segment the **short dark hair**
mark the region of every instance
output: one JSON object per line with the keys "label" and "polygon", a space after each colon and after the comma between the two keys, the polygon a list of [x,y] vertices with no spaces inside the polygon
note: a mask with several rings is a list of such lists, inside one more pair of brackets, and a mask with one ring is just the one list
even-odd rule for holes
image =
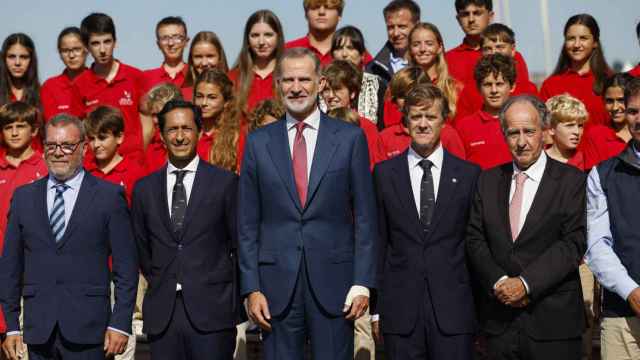
{"label": "short dark hair", "polygon": [[314,66],[314,72],[319,78],[321,75],[321,64],[319,58],[310,50],[306,48],[300,47],[295,47],[293,48],[285,49],[283,53],[277,61],[276,66],[274,72],[274,77],[276,81],[281,80],[282,74],[282,65],[285,60],[294,59],[299,59],[307,57],[313,62]]}
{"label": "short dark hair", "polygon": [[86,121],[87,132],[91,135],[97,135],[110,133],[117,136],[124,132],[124,119],[120,110],[114,107],[101,105],[88,114]]}
{"label": "short dark hair", "polygon": [[0,128],[15,122],[26,122],[34,129],[38,127],[39,121],[39,114],[37,108],[21,101],[14,102],[8,103],[0,107]]}
{"label": "short dark hair", "polygon": [[192,111],[194,115],[194,121],[199,132],[202,128],[202,116],[200,108],[189,101],[175,99],[169,101],[164,105],[162,109],[157,115],[158,121],[158,125],[161,132],[163,132],[165,127],[166,119],[166,115],[170,112],[176,109],[188,109]]}
{"label": "short dark hair", "polygon": [[354,64],[349,61],[343,60],[335,60],[323,69],[323,74],[326,80],[326,85],[335,90],[338,87],[345,86],[351,94],[359,95],[362,83],[362,72]]}
{"label": "short dark hair", "polygon": [[186,36],[187,32],[187,26],[183,19],[181,17],[177,16],[169,16],[162,18],[157,24],[155,29],[156,37],[157,37],[159,29],[164,26],[173,25],[181,26],[184,30]]}
{"label": "short dark hair", "polygon": [[392,0],[383,10],[383,15],[385,19],[391,14],[397,12],[401,10],[407,10],[411,13],[413,22],[416,23],[420,21],[421,13],[420,7],[415,1],[411,0]]}
{"label": "short dark hair", "polygon": [[360,54],[364,54],[366,52],[365,41],[362,32],[356,27],[348,25],[339,29],[334,33],[332,41],[331,52],[335,51],[342,48],[343,43],[347,38],[355,50],[357,50]]}
{"label": "short dark hair", "polygon": [[81,23],[80,30],[83,43],[88,46],[90,36],[93,34],[108,34],[112,35],[113,39],[116,40],[116,33],[115,26],[113,20],[110,16],[103,13],[92,13],[84,18]]}
{"label": "short dark hair", "polygon": [[69,35],[73,35],[77,36],[82,41],[82,37],[81,32],[79,28],[74,26],[70,26],[72,27],[67,27],[62,30],[59,34],[57,40],[57,45],[58,49],[60,49],[62,40],[65,36]]}
{"label": "short dark hair", "polygon": [[418,84],[408,92],[402,111],[403,115],[402,119],[403,125],[407,126],[410,107],[415,106],[432,106],[436,101],[440,101],[442,107],[441,112],[442,120],[445,122],[449,115],[449,104],[447,98],[444,94],[441,89],[434,85],[429,83],[422,84]]}
{"label": "short dark hair", "polygon": [[456,12],[459,12],[463,10],[470,5],[474,5],[480,7],[484,7],[489,11],[493,11],[493,5],[492,0],[455,0],[455,6]]}
{"label": "short dark hair", "polygon": [[474,71],[474,76],[477,88],[480,89],[483,81],[491,74],[497,78],[500,74],[512,87],[515,83],[516,77],[516,72],[514,60],[510,57],[497,53],[494,54],[483,56],[476,65]]}
{"label": "short dark hair", "polygon": [[324,5],[326,7],[330,9],[336,9],[341,17],[342,16],[343,10],[345,5],[344,0],[303,0],[303,7],[306,13],[310,9],[314,9]]}
{"label": "short dark hair", "polygon": [[633,97],[638,96],[640,95],[640,78],[633,78],[627,84],[624,90],[624,94],[625,108],[628,104],[628,102],[629,98]]}
{"label": "short dark hair", "polygon": [[507,26],[503,24],[499,23],[492,23],[485,29],[481,35],[482,39],[488,39],[492,41],[502,41],[514,45],[515,43],[515,34],[513,30]]}

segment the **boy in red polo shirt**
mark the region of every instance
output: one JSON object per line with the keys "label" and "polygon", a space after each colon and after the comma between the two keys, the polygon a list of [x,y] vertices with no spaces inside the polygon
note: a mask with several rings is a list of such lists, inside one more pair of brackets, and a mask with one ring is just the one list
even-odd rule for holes
{"label": "boy in red polo shirt", "polygon": [[515,86],[516,71],[512,57],[499,54],[483,56],[476,66],[475,70],[476,86],[483,99],[483,107],[472,115],[468,116],[457,123],[457,129],[464,145],[467,160],[479,165],[483,169],[488,169],[498,165],[512,161],[512,156],[503,134],[498,116],[500,109],[510,96]]}
{"label": "boy in red polo shirt", "polygon": [[[141,157],[143,149],[143,128],[138,110],[142,83],[142,71],[114,59],[114,52],[116,41],[115,26],[112,19],[108,15],[100,13],[93,13],[82,20],[81,29],[82,40],[94,59],[92,67],[77,77],[73,84],[75,95],[82,105],[85,115],[99,105],[108,105],[118,108],[123,114],[125,125],[124,141],[120,149],[122,155],[135,154]],[[144,125],[145,130],[152,131],[152,125],[149,120]]]}
{"label": "boy in red polo shirt", "polygon": [[[456,18],[462,30],[465,34],[462,44],[446,52],[445,56],[451,76],[464,83],[465,87],[474,87],[475,83],[473,75],[474,67],[482,55],[481,50],[481,35],[493,19],[493,7],[492,0],[455,0]],[[528,71],[526,64],[521,54],[515,51],[515,58],[517,73],[524,79],[529,80]]]}

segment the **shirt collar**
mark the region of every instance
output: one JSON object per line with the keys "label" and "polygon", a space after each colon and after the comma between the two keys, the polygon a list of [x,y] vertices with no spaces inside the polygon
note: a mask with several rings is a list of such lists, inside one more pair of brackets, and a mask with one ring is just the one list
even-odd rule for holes
{"label": "shirt collar", "polygon": [[[320,109],[316,106],[315,110],[306,118],[303,121],[306,125],[313,129],[318,130],[320,122]],[[287,130],[291,130],[291,128],[295,126],[299,121],[294,118],[287,112],[285,116],[286,122]]]}
{"label": "shirt collar", "polygon": [[497,121],[499,117],[495,116],[494,116],[482,110],[480,112],[479,110],[479,115],[482,121],[485,122]]}
{"label": "shirt collar", "polygon": [[[524,171],[528,178],[534,181],[539,182],[541,181],[546,165],[547,161],[547,157],[544,151],[542,151],[540,156],[535,163],[530,166],[529,168]],[[514,168],[513,179],[520,171],[514,162],[513,164],[513,170]]]}
{"label": "shirt collar", "polygon": [[408,61],[402,56],[396,57],[393,50],[390,53],[390,63],[393,64],[408,64]]}
{"label": "shirt collar", "polygon": [[635,142],[633,142],[632,149],[633,147],[633,151],[636,157],[640,160],[640,150],[638,148],[638,144]]}
{"label": "shirt collar", "polygon": [[196,155],[194,158],[188,165],[181,169],[178,168],[173,165],[169,159],[167,167],[167,173],[168,175],[172,174],[173,171],[180,170],[185,170],[189,172],[196,172],[199,162],[199,156]]}
{"label": "shirt collar", "polygon": [[50,189],[59,184],[62,183],[66,184],[70,188],[74,190],[79,190],[81,184],[84,177],[85,172],[83,168],[80,169],[74,176],[67,180],[63,182],[61,182],[53,177],[53,175],[49,175],[47,183],[47,187]]}
{"label": "shirt collar", "polygon": [[[440,143],[438,143],[437,147],[426,159],[430,160],[435,168],[440,169],[442,168],[443,158],[443,149]],[[409,147],[407,156],[409,164],[409,168],[412,169],[419,166],[419,162],[425,158],[420,155],[410,146]]]}

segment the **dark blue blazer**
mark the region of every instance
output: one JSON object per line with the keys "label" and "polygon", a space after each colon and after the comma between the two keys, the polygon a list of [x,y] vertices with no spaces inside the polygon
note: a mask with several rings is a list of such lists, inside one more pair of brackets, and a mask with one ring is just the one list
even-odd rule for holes
{"label": "dark blue blazer", "polygon": [[464,243],[469,212],[480,168],[444,151],[443,163],[436,202],[430,232],[424,232],[420,222],[411,186],[406,150],[398,156],[379,164],[375,167],[374,174],[378,205],[379,233],[378,287],[376,300],[372,304],[372,312],[380,312],[383,332],[395,334],[409,334],[414,328],[420,307],[425,306],[422,301],[427,285],[438,326],[442,333],[448,335],[472,333],[476,325],[471,283],[466,263]]}
{"label": "dark blue blazer", "polygon": [[149,284],[144,300],[143,311],[145,333],[155,335],[163,332],[171,318],[176,296],[176,283],[181,283],[183,300],[191,321],[198,330],[206,332],[234,328],[239,319],[239,313],[242,308],[239,298],[237,279],[237,260],[236,251],[237,235],[236,218],[237,186],[238,180],[236,175],[207,163],[201,159],[197,169],[184,220],[184,230],[178,234],[173,231],[168,207],[166,166],[137,182],[133,193],[132,208],[134,229],[142,271]]}
{"label": "dark blue blazer", "polygon": [[[49,224],[46,200],[47,177],[16,189],[12,199],[5,238],[4,251],[0,260],[1,304],[6,318],[8,331],[19,330],[20,297],[24,296],[24,341],[29,344],[41,344],[47,342],[56,324],[66,340],[80,344],[98,344],[103,342],[107,326],[131,333],[131,321],[136,297],[138,277],[138,265],[128,208],[122,187],[103,181],[85,172],[76,203],[62,239],[57,244]],[[116,302],[113,311],[110,304],[110,272],[107,260],[111,254],[113,258],[113,278]]]}
{"label": "dark blue blazer", "polygon": [[296,189],[285,119],[250,133],[246,144],[239,185],[239,246],[241,281],[241,293],[245,295],[259,289],[267,298],[272,316],[276,316],[286,308],[292,295],[300,267],[303,251],[311,286],[318,301],[327,313],[336,316],[341,314],[347,293],[352,285],[361,285],[372,289],[375,283],[375,238],[377,230],[374,192],[365,137],[360,128],[322,114],[317,136],[317,141],[309,179],[307,203],[302,206]]}

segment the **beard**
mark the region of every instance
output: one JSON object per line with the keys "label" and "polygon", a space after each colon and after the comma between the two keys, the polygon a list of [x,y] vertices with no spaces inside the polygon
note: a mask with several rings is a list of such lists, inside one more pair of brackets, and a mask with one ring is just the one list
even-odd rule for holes
{"label": "beard", "polygon": [[301,102],[292,100],[284,97],[284,104],[287,111],[293,115],[303,114],[308,113],[316,106],[316,102],[317,94],[310,94],[305,100]]}

